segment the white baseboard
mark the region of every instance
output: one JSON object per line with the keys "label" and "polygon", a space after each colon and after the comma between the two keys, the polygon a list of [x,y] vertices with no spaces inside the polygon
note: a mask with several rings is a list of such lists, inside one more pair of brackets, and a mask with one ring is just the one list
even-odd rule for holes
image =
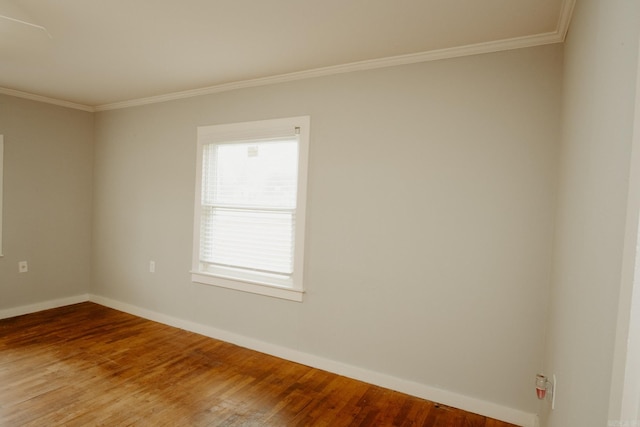
{"label": "white baseboard", "polygon": [[224,341],[257,351],[330,372],[411,395],[524,427],[538,427],[539,423],[537,415],[448,391],[339,362],[296,350],[269,343],[212,327],[178,318],[93,294],[88,297],[90,301],[121,311],[154,321]]}
{"label": "white baseboard", "polygon": [[0,319],[4,319],[51,309],[83,302],[89,301],[89,295],[87,294],[80,295],[42,302],[6,309],[0,309]]}

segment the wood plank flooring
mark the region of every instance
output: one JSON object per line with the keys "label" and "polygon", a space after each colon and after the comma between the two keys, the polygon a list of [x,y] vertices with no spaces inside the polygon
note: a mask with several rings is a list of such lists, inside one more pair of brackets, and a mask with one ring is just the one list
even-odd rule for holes
{"label": "wood plank flooring", "polygon": [[356,426],[514,427],[508,424],[284,360],[196,334],[146,320],[92,303],[83,303],[0,321],[0,426]]}

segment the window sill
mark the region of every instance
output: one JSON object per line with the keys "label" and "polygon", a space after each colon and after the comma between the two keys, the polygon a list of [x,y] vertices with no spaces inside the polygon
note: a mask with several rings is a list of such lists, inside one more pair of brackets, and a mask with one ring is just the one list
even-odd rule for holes
{"label": "window sill", "polygon": [[193,282],[215,286],[251,293],[299,302],[302,302],[304,291],[288,288],[280,287],[268,284],[253,282],[236,280],[205,273],[191,271],[192,281]]}

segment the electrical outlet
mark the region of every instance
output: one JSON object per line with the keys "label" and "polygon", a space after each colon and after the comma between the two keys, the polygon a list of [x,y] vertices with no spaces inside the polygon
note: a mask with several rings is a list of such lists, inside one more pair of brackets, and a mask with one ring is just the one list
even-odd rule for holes
{"label": "electrical outlet", "polygon": [[155,273],[155,269],[156,265],[155,266],[155,261],[150,261],[149,264],[149,272],[151,273]]}
{"label": "electrical outlet", "polygon": [[20,273],[24,273],[28,272],[28,265],[27,261],[23,261],[19,262],[19,271]]}

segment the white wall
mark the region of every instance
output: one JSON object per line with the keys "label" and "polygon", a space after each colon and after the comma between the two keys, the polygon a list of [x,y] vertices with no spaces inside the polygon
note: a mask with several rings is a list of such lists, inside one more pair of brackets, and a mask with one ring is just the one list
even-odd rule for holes
{"label": "white wall", "polygon": [[556,373],[559,385],[556,401],[557,409],[547,415],[547,426],[607,426],[614,352],[625,238],[629,171],[631,154],[640,15],[640,2],[624,0],[584,0],[577,2],[565,47],[562,150],[559,183],[559,202],[546,367],[547,374]]}
{"label": "white wall", "polygon": [[[4,257],[0,257],[0,311],[78,295],[87,293],[90,279],[91,219],[92,189],[93,114],[7,96],[0,95],[0,134],[4,134],[4,168],[3,241]],[[29,273],[18,273],[18,261],[28,260]]]}
{"label": "white wall", "polygon": [[[562,46],[549,46],[354,73],[241,90],[135,108],[102,112],[96,115],[92,293],[119,301],[292,349],[531,413],[537,410],[531,382],[542,366],[547,296],[549,291],[561,85]],[[192,283],[190,279],[196,126],[310,114],[311,136],[306,274],[307,294],[302,304]],[[149,260],[156,261],[156,274],[148,273]]]}

